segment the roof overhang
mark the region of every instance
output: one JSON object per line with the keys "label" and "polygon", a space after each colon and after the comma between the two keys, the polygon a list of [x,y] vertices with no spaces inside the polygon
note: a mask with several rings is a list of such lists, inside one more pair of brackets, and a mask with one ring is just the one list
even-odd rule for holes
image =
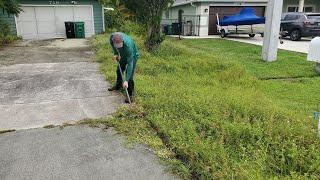
{"label": "roof overhang", "polygon": [[178,3],[175,3],[171,6],[173,7],[185,5],[192,3],[200,2],[213,3],[266,3],[269,1],[267,0],[189,0],[191,1],[187,1]]}
{"label": "roof overhang", "polygon": [[188,4],[196,2],[200,2],[197,0],[191,0],[189,1],[177,3],[173,3],[172,7],[185,5]]}

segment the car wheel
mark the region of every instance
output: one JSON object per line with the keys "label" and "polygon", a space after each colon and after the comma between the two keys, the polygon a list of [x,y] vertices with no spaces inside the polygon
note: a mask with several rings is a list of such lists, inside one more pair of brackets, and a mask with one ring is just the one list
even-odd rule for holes
{"label": "car wheel", "polygon": [[251,38],[255,37],[255,34],[249,34],[249,38],[250,36]]}
{"label": "car wheel", "polygon": [[222,29],[221,31],[220,29],[220,34],[221,38],[225,38],[227,35],[224,29]]}
{"label": "car wheel", "polygon": [[260,37],[264,37],[264,33],[259,34],[262,36]]}
{"label": "car wheel", "polygon": [[297,30],[293,30],[290,34],[290,39],[293,41],[297,41],[301,39],[301,34],[300,30],[296,29]]}

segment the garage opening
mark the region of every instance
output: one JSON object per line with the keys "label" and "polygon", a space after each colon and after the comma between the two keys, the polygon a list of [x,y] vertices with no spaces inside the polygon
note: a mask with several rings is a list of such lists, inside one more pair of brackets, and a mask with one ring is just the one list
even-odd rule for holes
{"label": "garage opening", "polygon": [[[217,22],[217,18],[216,16],[217,12],[219,14],[219,18],[221,19],[225,16],[233,15],[240,12],[242,8],[245,8],[242,6],[213,6],[215,7],[210,7],[209,14],[209,35],[214,35],[218,34],[216,24]],[[265,17],[265,7],[263,6],[254,6],[256,7],[252,7],[255,11],[256,15]],[[247,6],[245,7],[249,7],[251,6]]]}
{"label": "garage opening", "polygon": [[18,35],[25,39],[37,39],[60,38],[66,38],[65,21],[80,21],[85,23],[85,36],[88,37],[94,35],[94,31],[93,10],[92,6],[88,5],[68,6],[22,6],[22,11],[17,18],[17,27]]}

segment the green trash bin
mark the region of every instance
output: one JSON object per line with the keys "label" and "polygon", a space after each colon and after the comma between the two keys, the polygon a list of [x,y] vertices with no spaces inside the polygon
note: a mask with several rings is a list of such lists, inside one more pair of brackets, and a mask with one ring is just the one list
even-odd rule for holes
{"label": "green trash bin", "polygon": [[75,37],[78,38],[85,38],[85,31],[84,22],[74,22],[75,33]]}

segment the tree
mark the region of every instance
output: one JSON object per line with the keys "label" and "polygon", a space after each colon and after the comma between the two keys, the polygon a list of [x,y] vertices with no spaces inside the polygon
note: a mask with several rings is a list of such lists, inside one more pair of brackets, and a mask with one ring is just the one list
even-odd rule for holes
{"label": "tree", "polygon": [[137,20],[141,23],[147,25],[148,31],[147,40],[146,38],[145,44],[146,48],[150,51],[152,51],[158,48],[163,40],[164,39],[161,33],[161,25],[162,15],[165,10],[169,7],[169,5],[173,3],[173,0],[138,0],[140,1],[132,0],[123,0],[127,8],[131,10],[136,16]]}
{"label": "tree", "polygon": [[7,13],[9,15],[17,15],[23,10],[20,7],[19,3],[15,0],[0,0],[0,9],[2,9],[3,13]]}
{"label": "tree", "polygon": [[100,3],[105,7],[111,7],[115,9],[114,11],[121,13],[121,15],[122,15],[124,19],[129,19],[133,17],[133,16],[132,12],[128,9],[126,7],[123,0],[100,0]]}
{"label": "tree", "polygon": [[[2,13],[5,14],[5,12],[8,16],[11,15],[18,15],[21,11],[21,9],[17,1],[13,0],[0,0],[0,14],[2,8]],[[7,36],[11,33],[11,29],[7,21],[2,21],[4,20],[0,19],[0,41],[2,41],[3,37]],[[0,42],[1,45],[3,43],[1,42]]]}

